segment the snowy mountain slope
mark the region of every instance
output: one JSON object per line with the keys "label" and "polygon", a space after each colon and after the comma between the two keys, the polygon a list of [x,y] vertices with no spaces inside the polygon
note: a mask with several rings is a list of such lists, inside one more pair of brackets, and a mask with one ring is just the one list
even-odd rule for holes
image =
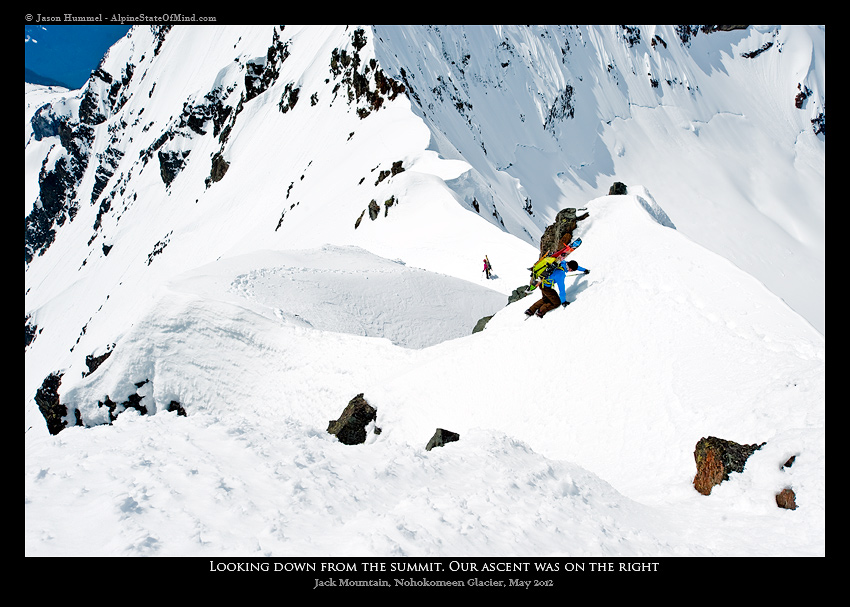
{"label": "snowy mountain slope", "polygon": [[[692,446],[700,437],[689,432],[728,436],[742,444],[771,439],[751,436],[824,423],[814,412],[823,396],[823,338],[763,286],[727,261],[651,220],[634,197],[591,200],[592,217],[580,232],[585,244],[571,256],[592,270],[588,276],[574,279],[568,297],[574,304],[552,312],[543,321],[523,315],[531,300],[516,302],[490,320],[483,336],[460,351],[449,344],[430,349],[437,371],[421,365],[406,375],[377,402],[408,401],[428,422],[410,416],[405,422],[426,430],[438,420],[461,432],[501,413],[511,428],[547,457],[579,461],[632,497],[649,500],[646,469],[653,470],[654,483],[669,486],[693,476]],[[647,440],[680,447],[674,465],[667,448],[642,451]],[[497,344],[512,341],[512,356],[503,356]],[[813,391],[811,403],[802,404],[801,393]],[[432,386],[429,379],[437,375],[445,380]],[[497,378],[516,377],[509,386]],[[467,379],[478,374],[483,377],[473,383]]]}
{"label": "snowy mountain slope", "polygon": [[473,198],[495,212],[510,232],[524,238],[546,225],[558,210],[606,194],[613,181],[645,185],[662,204],[680,231],[757,277],[823,333],[825,320],[825,147],[821,121],[825,112],[824,27],[750,26],[746,30],[705,33],[694,26],[484,26],[411,28],[406,26],[376,26],[378,59],[388,72],[408,84],[417,111],[436,134],[432,145],[447,157],[464,157],[475,169],[452,184],[469,206]]}
{"label": "snowy mountain slope", "polygon": [[[100,205],[80,204],[73,219],[57,230],[56,241],[27,267],[27,285],[43,285],[27,293],[27,310],[42,331],[32,348],[53,347],[66,352],[79,340],[101,349],[114,338],[97,332],[100,318],[113,313],[131,319],[155,291],[155,285],[178,273],[221,257],[258,249],[317,248],[328,242],[357,245],[385,257],[454,276],[477,279],[489,243],[509,242],[509,247],[527,257],[534,250],[494,227],[489,235],[471,241],[466,235],[479,216],[456,206],[442,180],[465,170],[465,163],[441,161],[427,149],[428,131],[408,110],[403,96],[362,121],[328,79],[328,67],[310,65],[323,55],[330,62],[332,44],[351,47],[351,34],[340,27],[329,32],[308,27],[293,35],[274,87],[244,104],[223,147],[213,135],[213,120],[205,122],[206,136],[185,127],[176,128],[175,108],[192,105],[210,90],[233,90],[225,101],[236,104],[247,64],[262,56],[273,38],[274,28],[250,28],[232,33],[237,49],[220,42],[228,28],[177,28],[168,34],[160,48],[162,77],[144,62],[152,60],[144,44],[156,44],[155,37],[143,27],[126,40],[133,53],[128,61],[118,43],[101,67],[120,73],[126,61],[140,80],[118,114],[95,129],[107,133],[114,124],[135,124],[140,129],[120,131],[114,145],[123,151]],[[285,114],[277,108],[282,89],[294,81],[307,90],[317,86],[319,102],[315,107],[304,101]],[[184,169],[165,187],[156,155],[169,147],[190,151]],[[231,164],[224,179],[207,187],[211,158],[222,147]],[[207,56],[204,67],[184,72],[172,68],[175,56],[193,50]],[[525,280],[525,268],[501,266],[494,260],[507,292]],[[380,217],[373,222],[366,216],[357,230],[353,227],[372,199],[380,202]],[[431,216],[443,216],[444,226],[429,232],[412,229]],[[60,301],[46,302],[70,288],[75,290],[74,310],[66,310]],[[380,170],[389,170],[396,161],[404,162],[405,171],[378,183]],[[48,321],[51,305],[61,307],[62,327]],[[88,168],[78,191],[88,192],[95,168]],[[52,369],[33,367],[36,382]],[[237,52],[242,65],[223,59]],[[37,355],[33,359],[52,359],[52,368],[58,355]],[[155,153],[150,150],[164,138],[166,142]],[[383,204],[391,198],[397,201],[389,210]],[[39,143],[30,139],[27,154]]]}
{"label": "snowy mountain slope", "polygon": [[[598,60],[634,56],[610,30],[496,30],[514,44],[501,47],[484,28],[450,36],[475,42],[467,66],[434,43],[433,30],[291,27],[135,29],[112,49],[87,88],[55,100],[49,109],[27,100],[41,120],[25,122],[26,167],[84,166],[69,200],[43,195],[26,209],[65,204],[53,225],[29,223],[56,236],[27,266],[25,383],[27,551],[32,554],[555,554],[823,554],[823,337],[737,266],[743,253],[764,259],[769,247],[786,247],[785,225],[763,222],[764,213],[735,208],[730,219],[672,201],[665,185],[692,165],[671,163],[665,180],[627,180],[632,197],[592,200],[622,174],[599,170],[609,126],[567,118],[566,81],[580,101],[591,77],[526,68],[567,64],[537,40],[570,38],[573,64],[594,62],[575,53],[592,41]],[[543,319],[522,320],[523,302],[503,309],[507,294],[525,282],[541,230],[562,206],[588,206],[592,217],[579,225],[585,242],[576,259],[594,271],[571,289],[576,303]],[[744,474],[704,498],[692,490],[694,442],[710,432],[744,442],[768,440]],[[359,391],[378,407],[381,433],[364,446],[346,449],[324,430]],[[690,113],[662,104],[666,137],[632,115],[633,135],[614,140],[613,156],[631,162],[662,142],[682,151],[692,147],[667,121]],[[32,396],[53,372],[63,372],[59,393],[73,425],[77,408],[85,425],[50,437]],[[542,397],[530,362],[551,353],[579,366],[582,382],[566,380],[566,404]],[[642,111],[629,100],[647,96],[624,70],[616,81],[600,79],[599,111]],[[717,236],[743,216],[750,231],[719,257],[698,246],[707,232]],[[813,210],[821,209],[823,139],[808,147],[801,131],[798,162],[814,166]],[[779,485],[790,482],[809,507],[786,513],[771,502]],[[125,411],[109,427],[104,398],[119,402],[136,393],[150,415]],[[423,447],[437,425],[461,432],[462,442],[425,454]],[[445,70],[428,60],[429,84],[411,49],[444,50]],[[706,173],[742,177],[699,144]],[[410,85],[409,95],[376,94],[388,76]],[[460,66],[470,75],[467,89],[436,79]],[[478,58],[485,47],[507,53],[505,70]],[[791,516],[796,527],[779,544],[764,539]],[[643,470],[633,452],[660,435]],[[727,34],[743,48],[768,29]],[[776,461],[789,452],[800,453],[794,468],[779,472]],[[486,253],[495,266],[496,279],[484,282],[480,263]],[[468,335],[477,318],[498,312],[483,333]],[[805,287],[805,271],[786,263],[787,278]],[[89,377],[86,357],[113,354]],[[88,513],[77,526],[64,523],[68,509]],[[700,196],[728,190],[718,182],[700,185]],[[492,109],[518,106],[533,127],[523,128],[519,114]],[[89,136],[79,117],[100,115]],[[185,407],[188,418],[166,411],[173,400]],[[527,36],[528,64],[515,41]],[[733,71],[713,58],[712,74]],[[497,74],[509,74],[511,87],[496,82]],[[629,96],[611,95],[629,81]],[[58,133],[60,115],[72,128]],[[823,228],[810,240],[822,246]],[[764,170],[746,163],[747,175]]]}
{"label": "snowy mountain slope", "polygon": [[[419,350],[394,346],[389,341],[311,328],[276,315],[246,295],[269,275],[261,272],[233,280],[234,270],[221,263],[179,281],[117,343],[113,355],[90,377],[70,383],[62,398],[93,421],[98,399],[139,391],[158,414],[141,416],[129,409],[110,426],[70,427],[55,437],[27,433],[27,553],[32,554],[198,555],[568,555],[572,556],[823,555],[824,540],[824,354],[822,337],[760,284],[727,261],[652,220],[636,197],[610,197],[589,202],[595,218],[582,229],[581,261],[592,274],[575,280],[570,307],[526,321],[522,312],[529,298],[500,310],[484,331]],[[693,491],[693,445],[701,436],[714,433],[739,441],[768,441],[740,473],[704,497]],[[343,445],[324,431],[350,397],[362,391],[377,409],[380,432],[356,448]],[[426,453],[423,447],[437,426],[459,432],[462,440]],[[801,507],[794,512],[778,509],[772,496],[790,483]],[[192,407],[188,418],[162,411],[172,399]],[[368,255],[345,256],[345,263],[368,265]],[[549,352],[555,362],[542,372],[539,360]],[[792,469],[779,469],[792,454],[798,457]],[[363,294],[363,312],[370,312],[370,290]],[[69,525],[63,512],[80,512]],[[132,382],[150,380],[140,390]]]}

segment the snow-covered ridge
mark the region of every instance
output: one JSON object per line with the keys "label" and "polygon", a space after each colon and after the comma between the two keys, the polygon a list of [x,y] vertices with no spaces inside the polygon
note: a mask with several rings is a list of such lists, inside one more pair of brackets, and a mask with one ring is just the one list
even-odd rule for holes
{"label": "snow-covered ridge", "polygon": [[[38,174],[71,154],[48,117],[68,116],[81,134],[80,107],[103,116],[75,158],[88,158],[54,241],[26,267],[27,347],[25,357],[27,554],[371,555],[821,555],[825,546],[824,500],[823,133],[814,133],[810,118],[823,109],[823,28],[758,27],[679,38],[676,30],[641,25],[639,40],[617,28],[177,27],[168,31],[137,27],[111,50],[87,88],[73,93],[27,93],[25,132],[27,216],[40,204]],[[540,234],[560,207],[588,207],[575,260],[592,271],[570,285],[570,307],[525,320],[526,299],[505,307],[508,293],[526,281]],[[752,456],[746,470],[704,497],[692,490],[694,444],[707,434],[766,446]],[[377,408],[381,434],[348,448],[325,430],[358,392]],[[59,390],[69,427],[50,437],[32,397],[51,373],[63,373]],[[461,441],[426,453],[423,449],[437,426],[460,433]],[[135,393],[149,414],[128,409],[111,421],[105,398],[119,404]],[[798,511],[780,511],[773,496],[789,484],[798,493]],[[35,138],[31,116],[50,101],[40,136]],[[405,85],[405,94],[374,96],[388,80]],[[629,185],[628,196],[603,196],[615,179]],[[484,332],[469,335],[478,317],[493,314]],[[484,254],[494,263],[494,280],[482,276]],[[91,375],[85,358],[109,355]],[[797,83],[813,91],[796,107]],[[752,59],[741,55],[774,43]],[[167,411],[176,401],[188,416]]]}
{"label": "snow-covered ridge", "polygon": [[579,205],[606,192],[614,180],[647,186],[664,206],[672,222],[685,234],[757,277],[824,333],[825,317],[824,169],[825,29],[817,26],[750,26],[743,30],[719,31],[697,26],[486,26],[409,28],[404,26],[376,26],[378,59],[387,72],[409,85],[415,109],[435,133],[431,144],[448,158],[463,157],[474,169],[451,185],[468,206],[473,199],[517,236],[535,235],[562,207]]}
{"label": "snow-covered ridge", "polygon": [[[635,196],[616,196],[588,202],[592,215],[580,228],[584,243],[575,256],[592,274],[575,279],[568,296],[574,303],[541,319],[524,319],[525,299],[499,310],[484,331],[420,350],[397,347],[386,340],[312,329],[245,303],[242,288],[224,298],[245,259],[214,265],[183,278],[117,343],[113,354],[88,379],[70,381],[62,397],[92,420],[105,393],[117,400],[137,390],[159,413],[143,417],[128,409],[110,426],[66,429],[54,440],[28,432],[28,549],[32,554],[451,555],[733,555],[822,554],[824,533],[824,351],[822,338],[757,281],[655,219]],[[745,470],[704,497],[693,491],[693,446],[701,436],[714,434],[743,442],[765,442]],[[361,391],[377,409],[381,434],[356,447],[343,446],[324,431],[349,399]],[[83,516],[67,531],[50,522],[58,494],[62,508],[99,512],[98,523]],[[426,453],[424,447],[436,426],[460,433],[461,441]],[[350,273],[375,265],[372,257],[350,251],[325,265],[344,264]],[[802,507],[793,512],[777,509],[772,496],[791,484]],[[383,304],[370,290],[361,297],[364,314]],[[185,404],[189,417],[163,412],[172,399]],[[298,252],[264,258],[256,267],[272,267]],[[791,455],[797,456],[793,469],[779,470]],[[76,540],[77,529],[88,529],[88,542]],[[84,491],[62,490],[70,482]]]}

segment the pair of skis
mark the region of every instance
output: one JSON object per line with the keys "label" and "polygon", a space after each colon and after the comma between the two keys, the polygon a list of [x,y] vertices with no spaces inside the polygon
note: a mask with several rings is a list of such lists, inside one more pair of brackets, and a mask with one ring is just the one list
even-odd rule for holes
{"label": "pair of skis", "polygon": [[582,242],[580,238],[579,238],[570,243],[566,245],[551,255],[553,257],[558,257],[562,255],[566,255],[571,253],[580,246]]}

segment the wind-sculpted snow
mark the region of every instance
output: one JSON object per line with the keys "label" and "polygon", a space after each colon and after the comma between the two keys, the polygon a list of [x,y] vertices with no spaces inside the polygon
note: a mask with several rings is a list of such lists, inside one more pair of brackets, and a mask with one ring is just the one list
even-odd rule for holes
{"label": "wind-sculpted snow", "polygon": [[[321,330],[384,338],[397,345],[412,348],[421,348],[468,335],[479,319],[495,313],[505,305],[506,297],[501,293],[467,281],[406,266],[402,262],[383,259],[356,247],[326,247],[316,250],[260,253],[217,263],[192,273],[198,276],[213,274],[220,278],[220,268],[227,268],[228,275],[235,274],[226,292],[266,315],[272,315],[284,323]],[[203,284],[203,279],[189,276],[185,288],[203,290],[205,296],[221,297],[226,293],[213,293],[210,286]],[[174,287],[181,288],[179,278]]]}

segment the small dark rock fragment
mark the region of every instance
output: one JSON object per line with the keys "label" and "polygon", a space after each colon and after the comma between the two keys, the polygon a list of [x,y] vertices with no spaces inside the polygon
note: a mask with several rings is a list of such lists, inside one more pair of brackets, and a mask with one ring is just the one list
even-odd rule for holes
{"label": "small dark rock fragment", "polygon": [[433,447],[440,447],[450,442],[458,441],[460,437],[457,433],[440,428],[437,428],[435,433],[426,446],[426,451],[430,451]]}

